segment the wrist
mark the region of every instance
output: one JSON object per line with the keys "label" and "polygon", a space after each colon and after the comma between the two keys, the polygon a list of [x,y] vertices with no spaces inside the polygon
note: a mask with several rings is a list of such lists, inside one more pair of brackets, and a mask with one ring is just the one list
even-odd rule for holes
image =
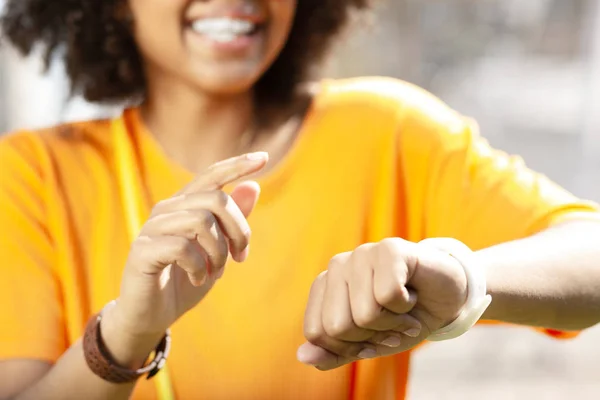
{"label": "wrist", "polygon": [[466,301],[459,313],[458,317],[449,324],[431,333],[427,340],[436,341],[451,339],[460,336],[469,330],[482,316],[492,301],[487,289],[486,271],[483,266],[479,265],[475,256],[475,253],[462,243],[455,239],[438,239],[438,248],[446,252],[459,262],[464,271],[467,282],[467,292]]}
{"label": "wrist", "polygon": [[482,320],[495,321],[503,320],[502,314],[498,312],[502,309],[503,297],[501,294],[502,290],[500,288],[502,284],[502,271],[498,271],[498,268],[494,268],[493,256],[491,259],[486,249],[474,252],[474,258],[476,262],[485,272],[487,294],[493,297],[494,300],[485,311],[481,318]]}
{"label": "wrist", "polygon": [[105,308],[102,314],[102,318],[100,322],[100,331],[102,340],[107,350],[114,361],[119,365],[125,368],[134,369],[140,368],[144,366],[149,356],[161,340],[165,333],[147,334],[135,334],[128,331],[121,315],[118,303]]}

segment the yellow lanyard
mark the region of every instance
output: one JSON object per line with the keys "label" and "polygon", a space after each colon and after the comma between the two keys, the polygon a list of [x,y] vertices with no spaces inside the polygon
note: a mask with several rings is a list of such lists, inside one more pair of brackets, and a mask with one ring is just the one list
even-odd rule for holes
{"label": "yellow lanyard", "polygon": [[[136,238],[147,216],[148,200],[142,197],[143,189],[141,179],[135,172],[136,168],[134,150],[128,138],[128,131],[124,122],[124,117],[113,120],[111,132],[114,136],[114,149],[121,196],[125,212],[128,233],[131,241]],[[165,364],[161,370],[153,379],[155,382],[159,400],[174,400],[175,398],[167,364]]]}

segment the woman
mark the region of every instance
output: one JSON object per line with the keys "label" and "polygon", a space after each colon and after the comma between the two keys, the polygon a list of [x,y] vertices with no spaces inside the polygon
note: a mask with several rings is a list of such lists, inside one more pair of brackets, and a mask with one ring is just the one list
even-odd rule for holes
{"label": "woman", "polygon": [[354,9],[368,9],[367,0],[125,0],[50,2],[43,0],[9,0],[2,26],[7,38],[25,54],[41,43],[49,56],[61,50],[74,90],[93,102],[141,101],[114,120],[74,123],[36,132],[17,132],[1,140],[0,218],[1,234],[0,326],[0,399],[170,399],[402,399],[405,394],[410,349],[424,341],[456,337],[481,318],[536,326],[555,336],[568,336],[599,321],[600,269],[598,265],[600,228],[596,205],[579,200],[506,155],[492,150],[476,135],[474,125],[419,89],[392,79],[364,78],[303,85],[309,69],[325,52]]}

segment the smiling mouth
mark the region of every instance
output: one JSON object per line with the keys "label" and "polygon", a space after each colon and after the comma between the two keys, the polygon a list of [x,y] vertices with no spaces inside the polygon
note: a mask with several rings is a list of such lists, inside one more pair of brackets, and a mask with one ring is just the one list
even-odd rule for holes
{"label": "smiling mouth", "polygon": [[255,35],[261,30],[263,24],[245,19],[226,17],[219,17],[217,18],[204,18],[195,20],[191,22],[190,27],[192,31],[216,42],[225,43],[236,41],[238,39]]}

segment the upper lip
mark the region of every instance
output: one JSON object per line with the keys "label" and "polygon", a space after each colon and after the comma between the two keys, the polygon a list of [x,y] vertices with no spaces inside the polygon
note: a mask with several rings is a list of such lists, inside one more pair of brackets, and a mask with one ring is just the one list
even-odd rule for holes
{"label": "upper lip", "polygon": [[189,23],[200,19],[215,18],[227,18],[245,20],[257,24],[262,24],[266,22],[266,15],[258,10],[248,10],[248,7],[244,7],[244,4],[237,7],[229,7],[226,9],[216,9],[209,12],[200,13],[196,13],[187,17],[186,20]]}

